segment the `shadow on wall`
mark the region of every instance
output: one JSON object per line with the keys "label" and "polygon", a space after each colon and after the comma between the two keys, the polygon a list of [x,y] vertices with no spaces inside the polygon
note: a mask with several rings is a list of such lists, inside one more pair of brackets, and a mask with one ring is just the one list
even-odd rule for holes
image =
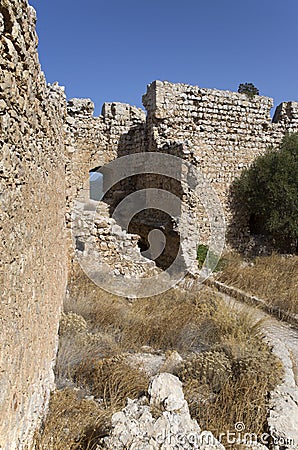
{"label": "shadow on wall", "polygon": [[[109,205],[110,215],[112,216],[118,205],[132,194],[138,191],[143,191],[149,189],[157,189],[170,192],[177,197],[178,212],[177,217],[173,217],[164,211],[165,206],[161,200],[160,209],[149,207],[146,194],[144,197],[144,209],[141,211],[137,211],[131,219],[126,231],[133,234],[138,234],[140,237],[138,244],[143,255],[148,258],[154,260],[157,266],[165,270],[169,268],[177,257],[180,245],[180,237],[177,228],[177,220],[182,212],[178,201],[182,199],[183,193],[181,182],[172,178],[162,175],[154,173],[148,173],[145,168],[143,173],[134,175],[118,182],[103,196],[102,200]],[[117,151],[117,156],[121,157],[137,153],[145,153],[147,150],[145,124],[141,124],[129,130],[129,132],[121,136]],[[102,188],[101,183],[105,184],[105,180],[99,178],[94,172],[100,171],[100,167],[92,170],[92,181],[89,182],[94,184],[93,195],[97,196]],[[169,148],[164,152],[169,154]]]}
{"label": "shadow on wall", "polygon": [[227,233],[226,237],[228,246],[247,257],[266,256],[271,255],[276,249],[271,236],[265,233],[263,220],[257,214],[248,212],[243,203],[243,200],[239,194],[238,188],[237,179],[230,186],[228,198],[228,207],[231,215],[227,229]]}

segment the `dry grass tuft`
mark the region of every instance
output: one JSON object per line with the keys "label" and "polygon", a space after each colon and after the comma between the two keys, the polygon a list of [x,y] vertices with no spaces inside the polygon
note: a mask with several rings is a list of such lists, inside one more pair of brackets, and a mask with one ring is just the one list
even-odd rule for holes
{"label": "dry grass tuft", "polygon": [[[234,431],[236,422],[244,422],[246,432],[251,433],[262,434],[266,426],[266,420],[268,407],[266,399],[268,395],[266,379],[262,380],[265,383],[259,384],[253,374],[245,373],[236,380],[228,380],[222,387],[220,391],[217,395],[207,390],[209,397],[203,402],[199,401],[195,401],[190,402],[190,409],[192,416],[198,419],[200,424],[203,429],[209,429],[217,438],[222,433],[229,430]],[[192,379],[190,382],[185,384],[185,392],[187,400],[193,397],[193,389],[191,386]]]}
{"label": "dry grass tuft", "polygon": [[297,294],[298,286],[298,256],[283,256],[274,254],[266,257],[257,257],[254,261],[246,262],[238,255],[233,254],[226,257],[227,263],[219,276],[219,280],[223,282],[241,289],[247,292],[258,296],[266,301],[271,306],[277,306],[286,312],[298,314],[298,298]]}
{"label": "dry grass tuft", "polygon": [[78,392],[67,388],[67,389],[53,393],[50,402],[50,409],[42,431],[36,438],[36,450],[95,450],[96,446],[96,441],[107,434],[110,424],[110,420],[114,410],[102,407],[95,401],[80,398]]}
{"label": "dry grass tuft", "polygon": [[185,363],[178,374],[184,383],[184,392],[189,405],[192,416],[196,418],[202,427],[211,431],[218,437],[223,432],[227,430],[234,430],[235,422],[244,422],[247,432],[261,434],[265,429],[268,406],[268,393],[282,380],[283,370],[281,362],[273,356],[266,344],[255,335],[247,343],[240,341],[239,346],[235,340],[226,340],[218,351],[208,352],[197,355]]}
{"label": "dry grass tuft", "polygon": [[107,333],[92,333],[88,331],[88,326],[86,320],[81,316],[75,313],[71,312],[69,313],[63,313],[60,323],[59,336],[59,346],[56,364],[56,381],[58,386],[63,379],[73,379],[77,367],[85,360],[114,355],[119,352],[119,348],[112,336]]}
{"label": "dry grass tuft", "polygon": [[64,302],[64,313],[74,313],[85,318],[87,320],[94,320],[94,310],[99,300],[103,308],[103,316],[109,316],[108,312],[110,308],[124,311],[127,307],[127,301],[123,298],[109,293],[96,286],[86,275],[82,270],[78,269],[69,285],[69,289]]}
{"label": "dry grass tuft", "polygon": [[133,399],[138,398],[147,392],[149,384],[149,378],[144,372],[127,364],[121,355],[112,358],[88,360],[81,364],[77,369],[75,377],[78,382],[89,389],[93,395],[101,399],[106,408],[112,407],[119,410],[126,406],[127,398]]}
{"label": "dry grass tuft", "polygon": [[178,373],[179,377],[183,382],[187,382],[189,380],[198,380],[200,385],[208,386],[214,392],[219,392],[223,386],[232,375],[232,366],[230,360],[223,352],[215,351],[205,352],[193,356],[183,364],[183,366]]}

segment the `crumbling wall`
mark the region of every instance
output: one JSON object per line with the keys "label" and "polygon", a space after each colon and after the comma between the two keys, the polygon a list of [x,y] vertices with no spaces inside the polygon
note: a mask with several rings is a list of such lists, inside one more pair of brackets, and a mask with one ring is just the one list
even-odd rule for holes
{"label": "crumbling wall", "polygon": [[[188,237],[184,238],[183,251],[185,260],[195,262],[195,250],[199,242],[209,243],[211,235],[219,242],[223,240],[222,223],[211,225],[210,218],[218,203],[208,190],[208,185],[214,189],[222,206],[228,227],[228,244],[242,246],[249,234],[248,218],[233,216],[229,203],[229,191],[234,179],[260,155],[264,153],[270,146],[276,147],[286,132],[294,132],[298,130],[298,102],[283,102],[276,110],[272,121],[270,114],[274,102],[271,98],[256,96],[251,98],[244,94],[160,81],[155,81],[149,85],[142,101],[147,111],[147,118],[142,110],[119,103],[110,103],[104,104],[101,117],[93,118],[93,105],[91,101],[75,99],[69,102],[67,124],[69,156],[68,170],[69,188],[72,192],[68,197],[73,200],[79,185],[81,187],[83,173],[86,181],[90,167],[102,166],[117,157],[138,152],[160,152],[177,156],[188,162],[205,177],[199,197],[188,186],[187,175],[179,181],[155,174],[143,174],[118,183],[104,200],[109,204],[111,213],[121,200],[138,189],[156,188],[169,191],[176,196],[181,205],[180,220],[174,220],[162,211],[146,209],[135,216],[130,224],[129,231],[141,236],[140,246],[145,249],[149,246],[147,236],[155,228],[162,229],[167,237],[168,245],[157,262],[162,268],[166,268],[176,256],[182,230],[189,230]],[[71,223],[69,214],[69,228]]]}
{"label": "crumbling wall", "polygon": [[1,251],[1,267],[0,284],[2,292],[0,310],[1,345],[0,358],[0,449],[9,450],[31,448],[32,435],[45,409],[54,380],[53,367],[55,360],[59,317],[66,286],[66,254],[64,240],[65,188],[64,161],[64,138],[63,127],[66,105],[64,93],[58,86],[47,86],[39,64],[37,52],[37,37],[35,31],[35,12],[25,0],[0,0],[0,143],[1,153],[0,162],[1,182],[0,187],[1,209],[0,233]]}
{"label": "crumbling wall", "polygon": [[144,105],[148,111],[147,128],[149,139],[149,149],[161,151],[165,147],[178,143],[182,145],[181,154],[186,159],[199,166],[201,171],[214,186],[220,196],[225,199],[226,193],[232,180],[238,175],[244,167],[250,165],[257,155],[264,153],[268,146],[277,144],[286,131],[298,131],[298,103],[283,103],[278,109],[273,124],[269,113],[274,105],[271,98],[259,96],[249,99],[246,95],[234,92],[203,88],[182,84],[156,81],[148,86],[147,94],[143,96]]}
{"label": "crumbling wall", "polygon": [[[74,198],[83,178],[87,179],[89,168],[103,165],[117,157],[137,152],[160,152],[177,156],[190,163],[205,177],[200,199],[188,186],[187,179],[179,181],[162,176],[150,174],[130,178],[116,185],[105,200],[111,205],[110,212],[126,196],[138,189],[158,188],[172,192],[181,204],[181,219],[179,225],[164,213],[156,210],[143,211],[134,218],[130,226],[130,231],[141,235],[142,243],[146,248],[148,233],[156,227],[165,230],[169,244],[159,261],[163,269],[176,255],[176,249],[179,244],[179,234],[182,228],[189,231],[187,239],[184,239],[184,252],[186,260],[193,260],[195,249],[198,244],[196,230],[199,223],[200,241],[207,243],[211,237],[210,213],[215,207],[214,197],[208,204],[208,208],[203,205],[209,195],[206,188],[208,184],[213,187],[222,205],[229,229],[229,242],[243,241],[243,236],[249,232],[240,223],[244,218],[232,216],[229,206],[229,189],[234,179],[239,176],[244,167],[249,166],[257,156],[264,153],[268,147],[277,145],[286,132],[298,131],[298,103],[294,102],[283,103],[278,107],[272,121],[270,115],[274,100],[266,97],[258,96],[250,98],[245,94],[167,82],[156,81],[149,85],[143,100],[144,105],[147,110],[147,118],[142,110],[119,103],[110,103],[104,104],[101,117],[92,117],[93,105],[89,100],[75,99],[69,102],[67,123],[68,175],[69,200]],[[222,239],[221,227],[217,226],[218,240]],[[71,222],[69,215],[69,227]]]}
{"label": "crumbling wall", "polygon": [[[58,85],[48,86],[41,71],[36,50],[35,13],[25,0],[0,0],[0,115],[1,177],[0,191],[1,209],[0,241],[2,254],[0,280],[2,291],[1,302],[0,407],[2,414],[0,424],[0,450],[30,449],[34,432],[45,410],[54,379],[53,370],[56,355],[58,323],[66,286],[67,256],[71,247],[71,219],[72,203],[88,178],[90,170],[104,165],[118,157],[137,152],[158,151],[179,156],[199,168],[217,192],[228,215],[228,190],[234,178],[270,145],[276,146],[286,132],[298,130],[298,102],[282,103],[276,111],[272,122],[270,118],[272,99],[256,96],[252,100],[241,94],[157,81],[148,86],[144,101],[148,116],[140,109],[121,103],[104,103],[101,117],[93,117],[93,103],[89,100],[69,100],[67,112],[64,92]],[[173,191],[179,199],[186,199],[189,207],[180,210],[183,217],[180,224],[192,235],[192,226],[199,217],[196,203],[183,184],[152,176],[146,176],[117,185],[110,198],[111,205],[135,189],[155,186]],[[99,216],[94,236],[107,259],[115,265],[120,246],[132,248],[132,258],[136,256],[135,237],[122,232],[113,221],[102,222]],[[145,231],[158,222],[158,215],[149,214],[152,223],[140,223]],[[145,259],[139,257],[138,263],[146,263]],[[121,274],[123,266],[114,268]],[[130,255],[130,249],[126,248],[125,254]],[[68,230],[65,234],[65,216]],[[135,221],[135,233],[139,224]],[[156,269],[149,264],[150,271]],[[190,241],[189,246],[198,244]]]}
{"label": "crumbling wall", "polygon": [[144,111],[135,107],[126,104],[118,103],[104,103],[102,110],[102,114],[98,117],[93,117],[94,105],[90,99],[73,99],[68,101],[67,110],[68,114],[66,120],[65,131],[66,129],[66,145],[67,163],[66,167],[67,175],[67,198],[70,204],[88,179],[90,170],[104,165],[118,157],[140,149],[144,147],[144,132],[146,116]]}
{"label": "crumbling wall", "polygon": [[[228,224],[232,220],[229,208],[229,189],[234,179],[239,176],[244,167],[248,167],[258,155],[263,154],[271,146],[276,147],[286,132],[298,132],[298,102],[281,103],[271,121],[270,112],[274,102],[271,98],[256,96],[250,99],[247,95],[228,91],[223,91],[167,82],[156,81],[148,86],[147,92],[143,97],[143,101],[148,113],[147,124],[148,147],[149,151],[170,152],[176,154],[198,168],[217,193],[223,207]],[[194,199],[191,193],[186,190],[184,198],[188,206],[183,213],[185,217],[182,226],[193,226],[194,222],[201,222],[201,231],[202,241],[206,241],[210,236],[210,229],[207,218],[198,199]],[[229,232],[231,241],[241,240],[240,228],[235,223],[235,227],[230,227]]]}
{"label": "crumbling wall", "polygon": [[[68,101],[65,129],[66,133],[66,166],[67,192],[67,211],[66,218],[68,233],[69,263],[73,262],[75,255],[71,232],[72,224],[72,214],[73,202],[83,187],[88,188],[89,171],[103,166],[118,157],[126,155],[144,148],[145,136],[145,124],[146,116],[144,111],[128,104],[116,103],[104,103],[100,117],[93,117],[94,105],[89,99],[72,99]],[[119,201],[126,195],[129,186],[120,184],[114,187],[113,198]],[[87,201],[89,193],[87,188],[85,196]]]}

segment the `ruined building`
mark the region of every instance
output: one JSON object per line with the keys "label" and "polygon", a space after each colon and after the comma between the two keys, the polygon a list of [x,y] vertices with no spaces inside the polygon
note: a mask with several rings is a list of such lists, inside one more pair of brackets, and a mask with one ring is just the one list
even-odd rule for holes
{"label": "ruined building", "polygon": [[[93,103],[88,100],[70,100],[67,105],[63,89],[56,85],[48,86],[38,61],[35,11],[28,5],[27,0],[0,0],[0,74],[1,222],[0,229],[1,253],[1,307],[0,402],[1,413],[0,430],[0,449],[7,450],[30,448],[35,430],[46,409],[50,391],[54,385],[53,369],[57,345],[58,324],[67,282],[67,271],[74,256],[71,247],[70,227],[73,202],[92,170],[96,170],[119,156],[142,152],[159,152],[175,155],[198,167],[217,193],[229,218],[226,206],[229,185],[236,176],[270,145],[276,145],[287,131],[298,131],[298,102],[283,103],[277,108],[272,122],[270,115],[272,99],[257,96],[250,100],[242,94],[158,81],[149,85],[143,100],[147,113],[134,107],[118,103],[105,103],[100,117],[93,117]],[[182,225],[190,231],[196,220],[196,203],[189,202],[189,208],[180,224],[176,225],[167,217],[164,222],[162,214],[139,215],[133,222],[127,233],[122,233],[118,225],[107,217],[108,208],[103,213],[109,232],[124,242],[118,248],[116,240],[101,242],[101,250],[111,262],[123,248],[133,248],[125,260],[133,259],[141,249],[146,252],[146,234],[159,223],[171,243],[171,248],[178,244]],[[165,190],[167,186],[180,198],[191,200],[191,192],[184,192],[184,185],[150,175],[121,182],[106,200],[112,210],[121,199],[138,187],[145,188],[154,184]],[[155,270],[155,264],[141,255],[135,270]],[[159,260],[159,267],[165,267],[173,256],[170,251]],[[121,264],[114,269],[121,275]],[[187,252],[196,242],[189,242]],[[139,244],[136,233],[142,237]]]}

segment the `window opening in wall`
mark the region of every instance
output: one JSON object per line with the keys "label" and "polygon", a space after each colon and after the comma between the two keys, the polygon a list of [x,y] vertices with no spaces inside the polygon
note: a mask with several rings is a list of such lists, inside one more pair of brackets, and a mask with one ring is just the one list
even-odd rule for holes
{"label": "window opening in wall", "polygon": [[103,195],[103,174],[99,172],[100,167],[99,169],[94,169],[90,171],[89,175],[90,191],[90,200],[100,201],[102,199]]}

